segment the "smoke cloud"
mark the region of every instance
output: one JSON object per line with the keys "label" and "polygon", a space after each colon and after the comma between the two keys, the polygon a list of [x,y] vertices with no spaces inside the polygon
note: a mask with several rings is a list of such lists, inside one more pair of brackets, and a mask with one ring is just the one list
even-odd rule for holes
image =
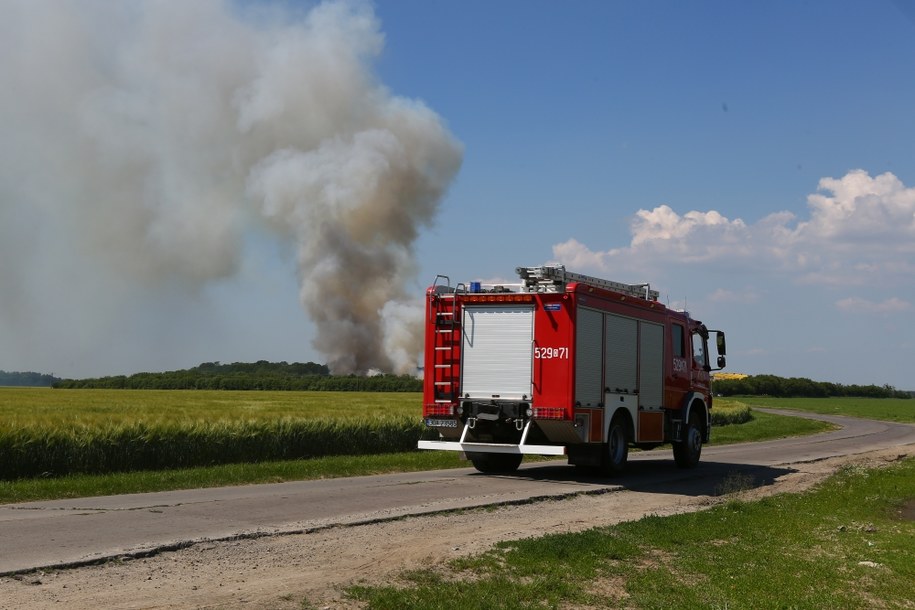
{"label": "smoke cloud", "polygon": [[227,0],[198,0],[192,3],[29,2],[5,2],[0,27],[0,114],[5,126],[0,158],[0,337],[40,337],[41,317],[48,315],[49,282],[65,293],[75,316],[86,310],[78,337],[57,338],[91,343],[107,312],[153,292],[190,291],[239,272],[246,233],[266,230],[277,239],[295,245],[302,304],[317,329],[315,344],[335,372],[410,371],[421,347],[415,327],[420,321],[404,287],[415,275],[413,244],[420,231],[434,221],[440,201],[461,165],[462,148],[435,113],[420,102],[395,96],[377,80],[371,65],[383,49],[384,37],[369,3],[328,1],[297,12],[275,7],[242,8]]}

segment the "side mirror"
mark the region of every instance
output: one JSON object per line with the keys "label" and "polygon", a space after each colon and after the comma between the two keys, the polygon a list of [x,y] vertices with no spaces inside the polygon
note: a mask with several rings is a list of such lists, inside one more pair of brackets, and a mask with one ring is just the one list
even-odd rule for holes
{"label": "side mirror", "polygon": [[726,365],[726,361],[725,356],[718,356],[717,361],[717,365],[719,369],[723,369]]}
{"label": "side mirror", "polygon": [[[724,332],[720,331],[716,331],[716,346],[719,356],[724,356],[726,353],[726,345],[725,336]],[[719,367],[724,365],[719,363]]]}

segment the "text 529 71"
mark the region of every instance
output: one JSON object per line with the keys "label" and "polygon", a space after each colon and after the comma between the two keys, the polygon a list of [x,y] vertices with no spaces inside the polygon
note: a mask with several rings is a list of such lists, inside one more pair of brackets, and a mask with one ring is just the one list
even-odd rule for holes
{"label": "text 529 71", "polygon": [[569,356],[569,347],[534,347],[534,359],[567,359]]}

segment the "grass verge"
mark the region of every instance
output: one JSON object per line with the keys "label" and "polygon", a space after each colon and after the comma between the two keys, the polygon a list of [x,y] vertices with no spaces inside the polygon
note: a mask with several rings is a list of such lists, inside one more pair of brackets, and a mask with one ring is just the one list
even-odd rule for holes
{"label": "grass verge", "polygon": [[754,442],[814,434],[835,429],[834,425],[824,422],[794,417],[770,414],[752,410],[752,418],[747,422],[738,424],[713,426],[710,445],[714,446],[748,442]]}
{"label": "grass verge", "polygon": [[915,595],[915,564],[911,561],[915,533],[915,460],[909,459],[881,469],[846,468],[811,493],[779,495],[753,502],[734,500],[706,511],[669,517],[650,516],[634,522],[582,532],[500,543],[489,553],[450,562],[445,568],[405,573],[399,586],[353,587],[347,593],[372,609],[565,608],[625,607],[630,608],[910,608]]}
{"label": "grass verge", "polygon": [[184,469],[126,472],[96,475],[73,475],[61,477],[21,479],[10,481],[0,481],[0,504],[44,500],[190,489],[212,487],[333,478],[465,467],[469,464],[453,452],[412,452],[356,456],[336,456],[299,460],[277,461],[258,463],[243,463]]}

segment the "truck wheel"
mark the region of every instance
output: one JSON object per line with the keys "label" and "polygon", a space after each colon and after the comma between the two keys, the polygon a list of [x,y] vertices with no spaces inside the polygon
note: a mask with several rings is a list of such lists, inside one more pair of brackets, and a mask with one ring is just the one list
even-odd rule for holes
{"label": "truck wheel", "polygon": [[508,473],[516,471],[520,465],[523,459],[523,455],[519,454],[477,453],[468,453],[467,456],[479,472],[491,474],[494,473]]}
{"label": "truck wheel", "polygon": [[626,433],[626,428],[622,418],[614,418],[609,429],[607,446],[603,458],[603,470],[608,474],[618,474],[624,470],[628,457],[628,441]]}
{"label": "truck wheel", "polygon": [[702,447],[702,426],[699,413],[693,410],[690,415],[687,427],[681,441],[673,443],[673,450],[675,461],[678,467],[683,468],[693,468],[699,463]]}

